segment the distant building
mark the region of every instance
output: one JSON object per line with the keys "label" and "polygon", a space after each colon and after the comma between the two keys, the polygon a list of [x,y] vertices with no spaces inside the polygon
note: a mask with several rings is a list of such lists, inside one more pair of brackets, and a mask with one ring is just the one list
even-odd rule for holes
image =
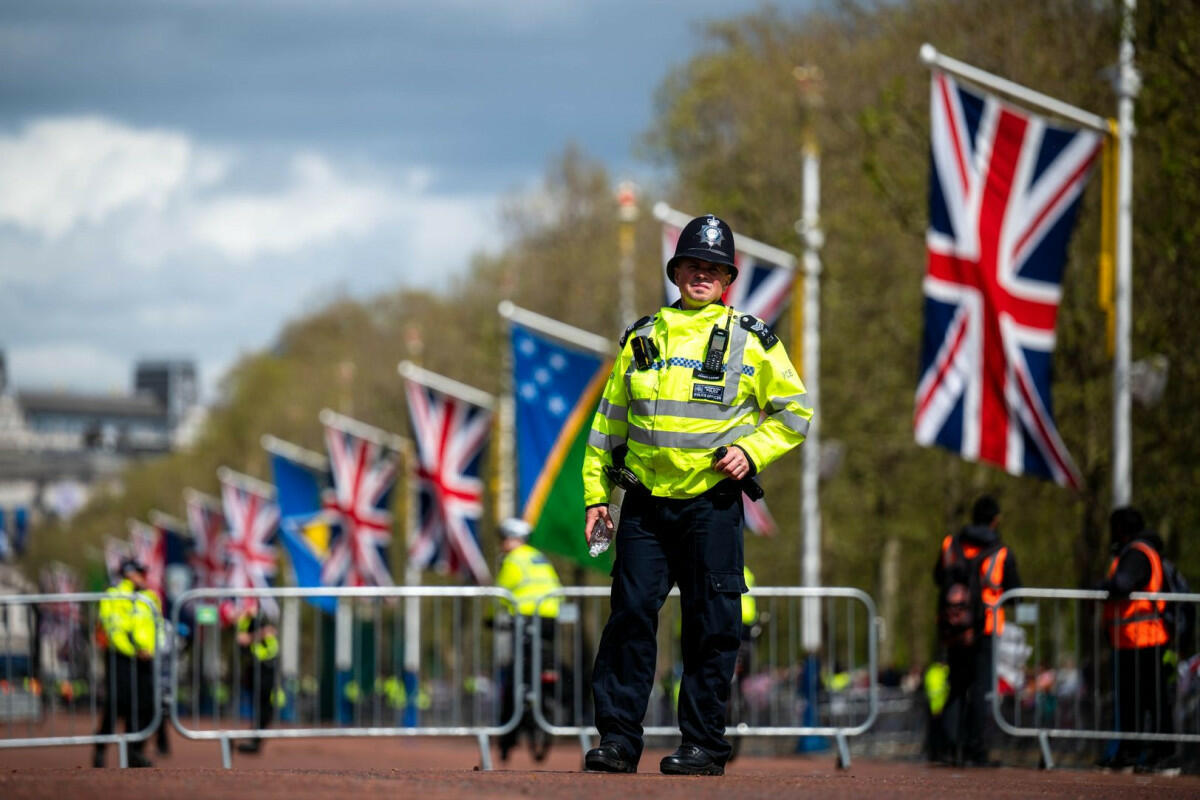
{"label": "distant building", "polygon": [[83,506],[99,481],[114,477],[132,460],[169,451],[193,439],[204,412],[199,403],[197,372],[194,362],[184,359],[139,361],[134,370],[134,393],[123,396],[53,391],[14,389],[7,380],[4,355],[0,350],[0,510],[23,508],[35,518],[46,515],[68,518]]}

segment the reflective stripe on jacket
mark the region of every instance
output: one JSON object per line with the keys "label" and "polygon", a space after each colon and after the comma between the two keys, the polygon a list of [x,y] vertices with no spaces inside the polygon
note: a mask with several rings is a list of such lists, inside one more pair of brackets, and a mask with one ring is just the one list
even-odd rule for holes
{"label": "reflective stripe on jacket", "polygon": [[[997,602],[1003,593],[1004,570],[1008,555],[1008,546],[1000,545],[996,550],[983,558],[979,565],[981,597],[984,608],[984,624],[983,633],[988,636],[1003,634],[1005,618],[1003,607],[993,610],[992,605]],[[965,539],[960,539],[963,554],[967,560],[975,559],[984,548]],[[942,542],[942,551],[943,567],[950,568],[952,559],[950,546],[954,536],[946,536]]]}
{"label": "reflective stripe on jacket", "polygon": [[[1165,609],[1165,601],[1135,600],[1126,599],[1106,601],[1104,608],[1104,619],[1110,643],[1116,649],[1140,649],[1166,644],[1169,638],[1162,616]],[[1147,587],[1138,591],[1161,592],[1163,585],[1163,572],[1161,558],[1156,550],[1146,542],[1134,541],[1112,560],[1108,573],[1110,580],[1116,572],[1122,555],[1133,547],[1142,552],[1150,563],[1151,576]]]}
{"label": "reflective stripe on jacket", "polygon": [[539,603],[539,598],[562,587],[555,569],[545,555],[529,544],[522,544],[504,556],[497,578],[497,585],[513,594],[517,602],[517,613],[526,616],[538,615],[544,618],[558,618],[560,598],[556,596]]}
{"label": "reflective stripe on jacket", "polygon": [[[138,591],[131,580],[124,579],[116,585],[106,590],[107,597],[101,600],[99,606],[100,620],[110,646],[125,656],[134,657],[140,653],[151,655],[155,652],[157,635],[156,617],[159,607],[157,594],[149,590]],[[119,595],[138,595],[146,602],[137,602]]]}
{"label": "reflective stripe on jacket", "polygon": [[[717,302],[696,310],[665,307],[643,327],[632,330],[613,367],[591,426],[583,469],[585,504],[605,503],[612,488],[602,469],[612,463],[612,450],[621,445],[628,445],[625,463],[654,496],[684,499],[702,494],[727,477],[711,469],[714,449],[723,445],[739,445],[759,471],[805,440],[813,412],[807,403],[806,391],[780,341],[765,349],[761,339],[741,324],[743,315]],[[693,371],[703,365],[714,326],[730,330],[720,379],[713,381],[699,379]],[[651,338],[659,352],[658,358],[648,369],[637,369],[629,342],[639,335]]]}

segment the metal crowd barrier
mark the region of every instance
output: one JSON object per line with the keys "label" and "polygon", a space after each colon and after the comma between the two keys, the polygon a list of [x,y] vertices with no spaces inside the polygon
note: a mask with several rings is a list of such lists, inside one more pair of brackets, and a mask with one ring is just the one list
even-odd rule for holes
{"label": "metal crowd barrier", "polygon": [[[152,663],[151,715],[147,724],[140,729],[116,733],[120,720],[113,720],[113,734],[97,734],[107,698],[117,696],[116,653],[101,647],[96,634],[99,628],[99,602],[106,599],[125,599],[146,607],[156,622],[156,629],[163,632],[162,617],[152,603],[138,595],[95,593],[0,595],[0,748],[117,744],[120,767],[128,767],[128,745],[145,740],[162,724],[162,647],[156,647]],[[131,720],[140,716],[137,670],[131,670],[129,692],[132,707]]]}
{"label": "metal crowd barrier", "polygon": [[[726,735],[734,737],[832,737],[836,740],[839,766],[846,767],[851,763],[847,739],[870,729],[879,712],[876,609],[871,597],[858,589],[834,587],[805,588],[756,587],[749,592],[757,602],[759,619],[740,656],[744,670],[734,680]],[[533,617],[534,640],[545,640],[545,646],[532,648],[532,676],[541,676],[549,670],[564,676],[557,680],[529,680],[526,697],[538,726],[551,735],[577,737],[584,751],[598,732],[592,721],[590,672],[603,627],[608,618],[610,587],[567,587],[542,597],[538,606],[554,597],[560,601],[559,617],[550,627],[539,614]],[[646,737],[679,737],[676,712],[678,679],[681,672],[678,638],[678,589],[672,591],[660,615],[656,678],[644,725]],[[806,659],[804,644],[814,632],[805,630],[806,606],[813,624],[820,626],[821,657],[826,668],[814,704],[808,701],[812,694],[800,690],[817,659]]]}
{"label": "metal crowd barrier", "polygon": [[[1200,637],[1195,618],[1200,615],[1200,594],[1132,593],[1130,600],[1168,601],[1170,643],[1142,656],[1117,654],[1110,644],[1109,627],[1103,612],[1109,593],[1101,591],[1026,588],[1007,591],[995,603],[1006,615],[1005,633],[994,643],[993,714],[999,729],[1013,736],[1037,738],[1043,768],[1055,766],[1049,739],[1077,739],[1081,746],[1095,740],[1173,743],[1196,743],[1200,741]],[[1084,758],[1091,746],[1078,748]],[[1192,617],[1189,631],[1182,620]],[[1122,712],[1134,718],[1121,720]]]}
{"label": "metal crowd barrier", "polygon": [[[501,721],[499,678],[511,653],[512,631],[494,623],[515,602],[510,592],[494,587],[418,587],[222,589],[192,589],[179,597],[172,614],[172,624],[192,627],[191,646],[175,658],[171,678],[176,693],[169,707],[172,723],[186,738],[219,741],[223,766],[231,767],[233,739],[260,740],[324,737],[473,736],[479,741],[482,769],[492,769],[488,737],[506,734],[520,722],[519,685],[513,682],[513,714]],[[258,660],[238,639],[237,617],[255,607],[261,608],[264,623],[273,626],[280,650],[273,664]],[[523,668],[521,647],[511,654],[518,676]],[[522,635],[522,620],[516,619],[516,636]]]}

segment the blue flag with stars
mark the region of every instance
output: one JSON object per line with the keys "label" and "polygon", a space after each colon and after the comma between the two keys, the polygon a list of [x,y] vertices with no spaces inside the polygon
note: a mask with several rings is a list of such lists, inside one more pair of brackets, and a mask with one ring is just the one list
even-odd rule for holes
{"label": "blue flag with stars", "polygon": [[566,556],[585,566],[607,570],[609,559],[590,559],[579,531],[583,506],[581,467],[587,432],[611,363],[593,352],[574,348],[513,321],[511,331],[518,484],[518,506],[523,517],[533,528],[529,543],[542,550]]}

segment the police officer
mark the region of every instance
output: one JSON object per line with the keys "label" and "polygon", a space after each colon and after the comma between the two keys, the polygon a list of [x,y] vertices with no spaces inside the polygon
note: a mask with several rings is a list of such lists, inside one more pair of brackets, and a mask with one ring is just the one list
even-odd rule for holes
{"label": "police officer", "polygon": [[626,490],[616,542],[610,617],[602,636],[593,674],[596,721],[602,740],[584,759],[587,770],[634,773],[643,750],[642,724],[655,671],[658,613],[673,583],[681,590],[683,675],[678,703],[682,745],[659,764],[663,773],[720,775],[732,749],[724,734],[725,710],[741,636],[741,593],[745,593],[741,495],[746,480],[804,440],[812,415],[802,383],[778,339],[762,321],[723,305],[721,296],[737,276],[733,233],[723,220],[708,214],[686,224],[665,270],[682,294],[678,302],[638,321],[627,330],[592,425],[583,470],[586,506],[585,537],[600,523],[612,527],[606,503],[616,479]]}
{"label": "police officer", "polygon": [[[103,715],[97,735],[112,735],[118,717],[124,719],[126,733],[141,731],[149,725],[154,713],[153,664],[157,635],[156,617],[161,615],[157,593],[147,589],[146,568],[135,559],[127,559],[119,567],[119,582],[108,589],[99,606],[100,619],[107,651],[104,683],[106,695]],[[148,767],[152,764],[143,754],[144,741],[129,743],[128,760],[130,767]],[[93,767],[103,767],[105,762],[105,744],[96,743],[93,756]],[[130,600],[129,595],[135,595],[143,601]]]}
{"label": "police officer", "polygon": [[[253,727],[264,729],[269,727],[273,719],[279,646],[276,628],[256,605],[243,610],[236,622],[236,641],[242,652],[242,687],[250,693],[254,709]],[[244,753],[257,753],[261,751],[262,741],[260,736],[238,743],[238,751]]]}
{"label": "police officer", "polygon": [[[1115,652],[1116,724],[1121,732],[1172,733],[1173,724],[1168,687],[1171,670],[1162,659],[1171,639],[1163,619],[1164,601],[1130,600],[1129,594],[1135,592],[1163,592],[1164,586],[1162,558],[1150,539],[1141,513],[1131,506],[1114,509],[1110,516],[1111,551],[1113,555],[1106,579],[1099,587],[1111,593],[1111,598],[1104,606],[1104,623],[1110,643]],[[1170,756],[1170,747],[1142,747],[1139,743],[1122,740],[1115,753],[1103,760],[1100,765],[1115,768],[1134,767],[1153,771]]]}
{"label": "police officer", "polygon": [[[540,599],[561,588],[561,583],[554,567],[544,554],[527,543],[532,528],[526,521],[515,518],[507,518],[500,525],[502,561],[496,580],[498,586],[510,592],[516,601],[516,608],[507,610],[525,618],[523,642],[513,644],[522,647],[523,670],[528,683],[531,677],[533,616],[540,617],[542,643],[553,642],[555,622],[559,613],[560,600],[557,596]],[[514,714],[513,668],[511,664],[501,671],[501,723],[507,722]],[[498,740],[501,761],[506,760],[511,749],[516,746],[520,725],[502,736]]]}

